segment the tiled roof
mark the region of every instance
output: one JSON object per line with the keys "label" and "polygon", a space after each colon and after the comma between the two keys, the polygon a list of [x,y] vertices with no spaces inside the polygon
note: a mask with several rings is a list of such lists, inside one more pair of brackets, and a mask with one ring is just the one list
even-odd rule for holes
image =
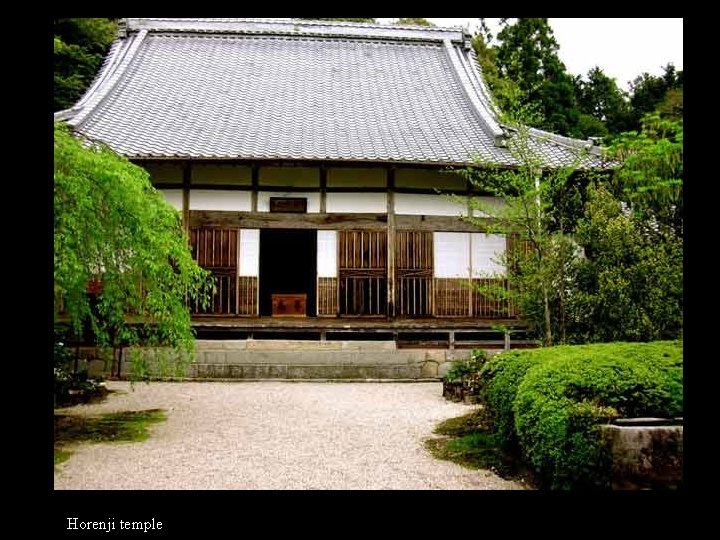
{"label": "tiled roof", "polygon": [[[466,33],[460,29],[378,26],[369,24],[227,19],[127,19],[95,82],[73,109],[56,113],[56,119],[66,120],[82,135],[104,142],[117,151],[132,158],[260,159],[287,160],[331,160],[454,165],[470,164],[475,157],[503,166],[516,162],[502,142],[508,133],[497,121]],[[570,163],[578,156],[574,149],[587,143],[532,130],[533,142],[548,167]],[[596,147],[583,158],[583,165],[596,166],[601,163]]]}

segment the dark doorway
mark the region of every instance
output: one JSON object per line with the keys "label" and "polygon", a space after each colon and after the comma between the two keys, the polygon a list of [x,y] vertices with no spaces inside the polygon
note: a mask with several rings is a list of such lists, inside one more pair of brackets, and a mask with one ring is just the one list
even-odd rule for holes
{"label": "dark doorway", "polygon": [[317,235],[315,230],[267,229],[260,229],[259,283],[260,291],[260,316],[272,316],[272,294],[307,294],[306,316],[316,316],[316,293]]}

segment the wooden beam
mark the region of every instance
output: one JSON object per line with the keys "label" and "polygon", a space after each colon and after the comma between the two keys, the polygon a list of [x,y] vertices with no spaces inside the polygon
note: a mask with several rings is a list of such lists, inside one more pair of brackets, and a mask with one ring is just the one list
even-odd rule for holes
{"label": "wooden beam", "polygon": [[327,182],[327,170],[325,166],[321,166],[320,169],[320,213],[326,213],[326,204]]}
{"label": "wooden beam", "polygon": [[[241,228],[273,228],[343,230],[352,229],[375,230],[387,228],[391,214],[394,221],[394,230],[461,232],[482,232],[481,228],[455,217],[445,216],[395,215],[394,212],[386,214],[368,213],[329,214],[325,213],[293,214],[261,212],[245,212],[194,210],[189,212],[190,226],[199,226]],[[392,194],[388,192],[388,208],[394,201]]]}
{"label": "wooden beam", "polygon": [[183,228],[189,239],[190,217],[189,203],[190,195],[190,188],[192,172],[192,163],[189,161],[184,163],[183,174],[183,188],[182,211],[182,222]]}
{"label": "wooden beam", "polygon": [[345,230],[349,229],[372,230],[381,230],[386,227],[388,219],[387,214],[292,214],[282,213],[214,211],[196,210],[190,212],[190,225],[195,226],[237,228],[274,228],[299,229]]}
{"label": "wooden beam", "polygon": [[396,240],[395,236],[396,226],[394,206],[394,197],[395,169],[390,167],[387,171],[387,184],[388,188],[387,203],[387,243],[388,249],[387,266],[387,316],[394,319],[396,313],[395,306],[395,280],[396,276],[395,261],[395,256]]}
{"label": "wooden beam", "polygon": [[[483,232],[482,228],[463,220],[458,217],[446,216],[414,215],[394,215],[396,230],[429,231],[456,232]],[[492,222],[489,218],[483,221]]]}
{"label": "wooden beam", "polygon": [[256,164],[254,164],[251,169],[251,187],[252,191],[251,196],[251,212],[257,212],[258,198],[259,174],[259,166]]}

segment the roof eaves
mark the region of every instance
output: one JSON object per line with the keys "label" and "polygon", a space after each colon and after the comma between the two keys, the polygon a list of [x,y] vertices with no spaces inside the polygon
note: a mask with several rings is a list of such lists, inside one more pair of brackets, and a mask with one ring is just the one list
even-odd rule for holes
{"label": "roof eaves", "polygon": [[482,128],[497,142],[499,138],[503,137],[504,133],[500,125],[495,118],[483,95],[478,92],[478,88],[473,83],[472,67],[462,61],[464,55],[448,40],[444,40],[444,47],[452,68],[453,74],[463,90],[471,105],[472,110],[480,122]]}
{"label": "roof eaves", "polygon": [[89,115],[107,96],[121,78],[145,38],[147,31],[143,30],[135,35],[119,41],[121,43],[113,57],[96,81],[74,108],[79,110],[70,121],[71,125],[78,127]]}
{"label": "roof eaves", "polygon": [[295,156],[215,156],[195,155],[191,153],[175,154],[160,154],[120,152],[129,159],[139,160],[168,161],[200,160],[204,162],[224,162],[231,161],[254,162],[297,162],[320,163],[357,164],[369,164],[393,166],[403,165],[410,166],[437,167],[462,167],[471,166],[477,162],[470,160],[463,161],[457,160],[424,160],[402,159],[375,159],[358,157],[338,158],[305,157]]}
{"label": "roof eaves", "polygon": [[482,75],[482,67],[481,67],[474,49],[471,44],[467,48],[464,56],[467,63],[470,67],[469,74],[472,82],[480,96],[481,100],[494,124],[493,127],[495,135],[495,144],[499,147],[506,147],[507,132],[500,122],[501,112],[498,108],[492,96],[492,94]]}

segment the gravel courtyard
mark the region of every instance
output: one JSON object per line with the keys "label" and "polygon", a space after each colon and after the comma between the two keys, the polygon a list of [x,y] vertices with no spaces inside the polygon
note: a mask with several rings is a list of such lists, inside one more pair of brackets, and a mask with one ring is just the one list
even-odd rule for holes
{"label": "gravel courtyard", "polygon": [[54,489],[368,489],[523,489],[519,484],[506,481],[488,471],[472,471],[449,462],[434,459],[422,445],[439,421],[470,412],[469,406],[445,401],[441,396],[441,383],[194,382],[137,384],[133,391],[127,382],[108,382],[108,387],[114,391],[104,403],[60,409],[63,414],[90,414],[159,408],[167,410],[168,421],[151,425],[149,440],[138,443],[76,445],[71,458],[56,467]]}

